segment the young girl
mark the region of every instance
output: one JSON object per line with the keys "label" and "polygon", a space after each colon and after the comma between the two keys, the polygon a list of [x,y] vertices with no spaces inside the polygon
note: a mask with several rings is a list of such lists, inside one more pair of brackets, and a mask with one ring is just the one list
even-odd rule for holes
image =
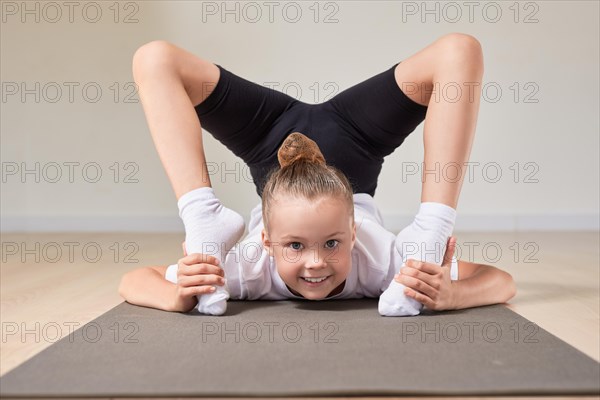
{"label": "young girl", "polygon": [[[479,104],[479,90],[483,70],[480,44],[469,35],[451,34],[443,37],[413,56],[319,104],[308,104],[241,78],[221,66],[199,58],[167,42],[157,41],[142,46],[134,55],[133,71],[154,143],[175,192],[186,233],[183,258],[172,266],[139,268],[124,275],[118,292],[130,303],[172,311],[188,312],[196,307],[200,313],[220,315],[226,312],[226,299],[331,299],[379,297],[379,314],[387,316],[417,315],[424,305],[435,310],[456,309],[505,302],[516,294],[512,276],[494,267],[457,261],[453,257],[455,242],[451,237],[462,179],[450,181],[424,180],[420,209],[413,223],[396,235],[385,230],[373,198],[384,159],[425,119],[425,171],[434,169],[437,162],[464,165],[469,156]],[[245,229],[243,217],[222,205],[213,192],[206,165],[200,124],[249,166],[261,202],[251,212],[248,237],[238,243]],[[465,81],[476,88],[476,93],[449,101],[433,98],[427,87]]]}

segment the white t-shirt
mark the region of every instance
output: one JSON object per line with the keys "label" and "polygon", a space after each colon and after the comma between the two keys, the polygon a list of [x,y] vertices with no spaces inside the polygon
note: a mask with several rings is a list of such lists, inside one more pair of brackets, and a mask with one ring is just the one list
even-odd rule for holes
{"label": "white t-shirt", "polygon": [[[360,298],[365,297],[378,298],[389,285],[402,266],[402,246],[396,243],[397,236],[384,228],[380,212],[374,201],[373,197],[365,193],[353,194],[355,211],[356,239],[352,253],[352,267],[341,293],[322,300]],[[230,298],[244,300],[266,300],[303,299],[290,292],[276,270],[274,260],[262,246],[261,233],[263,226],[261,202],[251,212],[247,236],[230,250],[222,264],[224,271]],[[172,283],[177,283],[177,263],[167,267],[165,278]],[[458,262],[453,257],[451,267],[451,280],[458,280]]]}

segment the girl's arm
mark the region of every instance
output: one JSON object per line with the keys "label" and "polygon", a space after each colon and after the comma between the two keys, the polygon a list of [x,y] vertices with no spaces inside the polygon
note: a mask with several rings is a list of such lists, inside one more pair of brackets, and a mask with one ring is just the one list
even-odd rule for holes
{"label": "girl's arm", "polygon": [[505,303],[516,295],[516,285],[511,275],[504,271],[492,266],[481,264],[477,264],[458,260],[459,280],[452,282],[455,294],[454,299],[455,303],[454,308],[459,309],[502,303]]}
{"label": "girl's arm", "polygon": [[187,255],[184,248],[185,256],[178,261],[177,276],[177,284],[173,283],[165,279],[166,266],[160,267],[146,267],[138,268],[127,273],[123,276],[119,287],[119,294],[128,302],[132,304],[169,311],[182,312],[189,312],[198,304],[197,296],[215,292],[215,285],[223,286],[225,282],[223,269],[218,266],[219,262],[214,256],[198,253]]}
{"label": "girl's arm", "polygon": [[404,294],[422,303],[430,309],[439,311],[444,310],[461,309],[506,302],[516,295],[516,286],[512,277],[509,273],[491,266],[458,260],[458,280],[451,280],[451,267],[456,245],[456,238],[450,236],[447,248],[441,268],[434,264],[413,259],[409,259],[394,279],[405,286]]}
{"label": "girl's arm", "polygon": [[118,291],[121,296],[128,302],[132,304],[159,309],[167,311],[173,311],[177,288],[175,284],[169,281],[164,278],[167,265],[160,267],[141,267],[128,272],[122,277]]}

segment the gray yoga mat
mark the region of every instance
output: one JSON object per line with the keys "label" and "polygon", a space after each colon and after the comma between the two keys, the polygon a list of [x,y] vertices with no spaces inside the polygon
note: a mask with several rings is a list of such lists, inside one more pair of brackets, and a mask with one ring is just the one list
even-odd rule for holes
{"label": "gray yoga mat", "polygon": [[59,341],[0,378],[0,394],[5,397],[44,396],[48,397],[187,396],[317,396],[372,395],[511,395],[600,394],[600,374],[599,363],[501,304],[456,311],[437,312],[426,310],[419,316],[396,318],[380,317],[377,311],[377,299],[314,301],[299,300],[279,301],[230,301],[226,315],[218,317],[200,315],[195,311],[187,314],[173,313],[122,303]]}

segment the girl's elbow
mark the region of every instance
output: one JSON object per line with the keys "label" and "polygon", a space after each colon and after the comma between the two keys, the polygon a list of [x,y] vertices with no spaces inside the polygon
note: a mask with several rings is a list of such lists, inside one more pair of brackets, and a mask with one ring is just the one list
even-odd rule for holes
{"label": "girl's elbow", "polygon": [[126,290],[125,278],[126,280],[126,274],[122,276],[118,287],[118,294],[124,299],[126,299],[125,292],[126,294],[125,288]]}
{"label": "girl's elbow", "polygon": [[129,271],[122,276],[118,287],[118,293],[123,299],[127,300],[130,277],[132,271]]}
{"label": "girl's elbow", "polygon": [[507,284],[507,296],[505,302],[506,302],[515,297],[517,293],[517,290],[516,283],[513,278],[512,275],[507,272],[503,271],[506,275]]}

